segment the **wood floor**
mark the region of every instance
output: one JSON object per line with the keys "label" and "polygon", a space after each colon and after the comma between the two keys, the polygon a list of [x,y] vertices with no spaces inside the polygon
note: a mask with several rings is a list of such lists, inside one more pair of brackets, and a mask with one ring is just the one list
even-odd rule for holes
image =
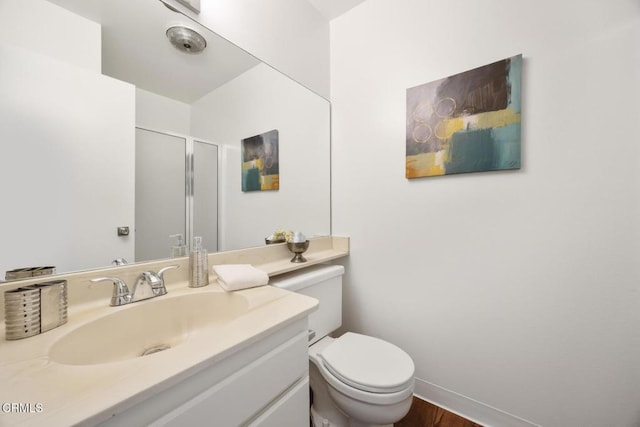
{"label": "wood floor", "polygon": [[418,398],[414,396],[412,405],[408,414],[401,420],[393,425],[395,427],[483,427],[479,424],[475,423]]}

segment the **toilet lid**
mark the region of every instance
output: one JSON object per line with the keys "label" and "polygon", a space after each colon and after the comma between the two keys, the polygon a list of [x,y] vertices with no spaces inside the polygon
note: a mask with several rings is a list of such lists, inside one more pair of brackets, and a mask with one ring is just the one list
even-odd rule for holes
{"label": "toilet lid", "polygon": [[377,393],[389,393],[403,390],[413,380],[414,370],[414,363],[408,354],[396,346],[383,340],[364,335],[352,333],[346,333],[319,353],[320,358],[329,372],[346,384],[361,390]]}

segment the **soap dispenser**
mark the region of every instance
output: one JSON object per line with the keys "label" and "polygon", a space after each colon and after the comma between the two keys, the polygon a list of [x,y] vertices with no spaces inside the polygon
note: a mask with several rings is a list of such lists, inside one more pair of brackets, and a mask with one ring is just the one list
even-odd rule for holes
{"label": "soap dispenser", "polygon": [[175,234],[168,237],[176,239],[175,244],[171,249],[171,257],[174,258],[184,257],[187,256],[187,248],[185,244],[183,234]]}
{"label": "soap dispenser", "polygon": [[208,259],[207,254],[207,250],[202,248],[202,238],[198,236],[199,237],[194,237],[194,242],[193,249],[190,254],[189,263],[190,270],[189,283],[189,287],[201,287],[209,284]]}

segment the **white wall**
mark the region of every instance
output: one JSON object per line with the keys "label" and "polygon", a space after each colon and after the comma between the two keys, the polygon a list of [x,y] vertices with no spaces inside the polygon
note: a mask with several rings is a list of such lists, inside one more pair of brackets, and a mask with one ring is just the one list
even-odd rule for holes
{"label": "white wall", "polygon": [[[262,245],[266,237],[279,228],[299,230],[308,235],[330,233],[329,216],[329,133],[330,119],[328,102],[265,65],[258,65],[192,104],[192,135],[221,145],[220,196],[220,250],[228,250]],[[240,144],[242,139],[273,130],[279,130],[279,161],[280,187],[279,191],[241,192],[241,159]]]}
{"label": "white wall", "polygon": [[[511,2],[498,0],[474,1],[369,0],[331,23],[331,81],[333,153],[333,233],[351,235],[351,255],[346,263],[345,328],[379,336],[407,349],[417,364],[418,392],[489,425],[528,425],[508,414],[545,426],[636,426],[640,424],[640,369],[639,178],[640,8],[636,0]],[[471,174],[414,180],[405,180],[405,89],[517,54],[523,53],[523,169],[511,172]]]}
{"label": "white wall", "polygon": [[0,40],[5,43],[9,43],[68,63],[100,73],[101,69],[101,29],[100,25],[72,13],[63,8],[43,0],[0,0]]}
{"label": "white wall", "polygon": [[136,88],[136,126],[152,130],[180,134],[185,136],[189,135],[190,129],[190,123],[191,105],[166,97],[138,88]]}
{"label": "white wall", "polygon": [[201,1],[201,14],[195,15],[186,8],[173,0],[166,1],[225,38],[313,90],[325,98],[329,97],[329,24],[326,18],[306,0],[234,0]]}
{"label": "white wall", "polygon": [[116,257],[133,258],[133,237],[117,237],[117,226],[133,225],[133,142],[134,92],[132,86],[101,75],[101,29],[99,25],[43,0],[0,0],[0,41],[0,79],[0,185],[4,208],[0,225],[3,244],[0,255],[0,281],[5,270],[34,265],[55,265],[60,272],[108,265]]}
{"label": "white wall", "polygon": [[116,231],[120,225],[134,228],[134,88],[129,84],[23,49],[0,45],[0,130],[0,180],[3,208],[1,227],[2,243],[0,258],[0,272],[21,267],[49,265],[56,266],[59,272],[72,271],[109,265],[114,258],[133,259],[133,236],[118,237]]}

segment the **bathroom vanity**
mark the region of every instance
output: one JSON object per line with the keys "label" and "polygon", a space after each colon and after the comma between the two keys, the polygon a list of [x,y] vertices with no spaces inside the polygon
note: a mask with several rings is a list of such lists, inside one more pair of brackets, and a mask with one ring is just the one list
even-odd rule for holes
{"label": "bathroom vanity", "polygon": [[[69,282],[69,321],[60,327],[33,337],[14,341],[0,340],[0,396],[2,401],[17,404],[14,409],[0,413],[0,425],[109,425],[114,426],[171,425],[242,425],[263,426],[306,425],[309,416],[307,316],[318,308],[316,299],[270,286],[265,286],[226,293],[216,284],[214,275],[210,286],[194,289],[187,286],[188,258],[173,259],[180,268],[166,273],[168,294],[119,307],[109,307],[110,285],[88,281],[100,275],[117,276],[128,282],[144,271],[164,268],[172,261],[161,261],[58,276]],[[348,239],[329,237],[312,240],[305,265],[289,263],[290,254],[283,244],[208,255],[210,264],[248,262],[274,275],[348,255]],[[34,281],[0,283],[2,292]]]}
{"label": "bathroom vanity", "polygon": [[[302,320],[265,338],[189,378],[168,390],[157,395],[104,423],[104,425],[149,425],[159,415],[155,424],[175,426],[198,425],[213,421],[213,425],[286,426],[305,425],[309,418],[308,409],[309,398],[307,352],[307,337],[306,322]],[[183,396],[190,396],[186,401],[182,401]]]}

